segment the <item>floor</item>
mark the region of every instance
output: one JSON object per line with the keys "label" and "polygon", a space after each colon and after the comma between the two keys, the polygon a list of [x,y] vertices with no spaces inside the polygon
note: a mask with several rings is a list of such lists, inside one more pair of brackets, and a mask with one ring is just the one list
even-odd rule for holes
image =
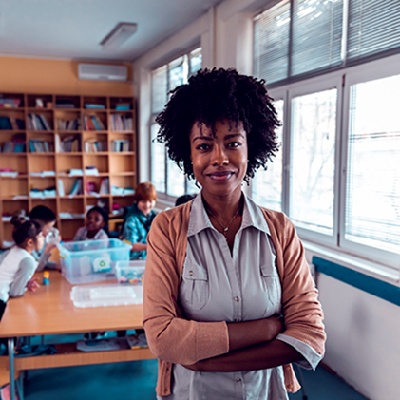
{"label": "floor", "polygon": [[[145,400],[156,400],[155,387],[157,376],[157,360],[146,360],[133,362],[88,366],[68,368],[62,368],[32,371],[29,374],[29,384],[25,386],[25,400],[81,400],[85,399],[108,400],[112,399]],[[303,381],[309,400],[366,400],[366,398],[354,390],[340,379],[319,367],[315,372],[302,370]],[[302,400],[302,391],[289,395],[290,400]],[[52,343],[52,337],[45,337],[45,343]],[[61,341],[70,341],[72,335]]]}

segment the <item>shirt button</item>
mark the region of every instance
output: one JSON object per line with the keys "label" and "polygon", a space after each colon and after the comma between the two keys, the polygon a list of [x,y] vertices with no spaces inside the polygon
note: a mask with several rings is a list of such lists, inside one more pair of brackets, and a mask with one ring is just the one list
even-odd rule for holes
{"label": "shirt button", "polygon": [[193,276],[193,271],[189,271],[189,276]]}
{"label": "shirt button", "polygon": [[237,378],[236,380],[238,384],[239,383],[241,382],[241,378]]}
{"label": "shirt button", "polygon": [[234,299],[237,303],[239,300],[239,296],[235,296]]}

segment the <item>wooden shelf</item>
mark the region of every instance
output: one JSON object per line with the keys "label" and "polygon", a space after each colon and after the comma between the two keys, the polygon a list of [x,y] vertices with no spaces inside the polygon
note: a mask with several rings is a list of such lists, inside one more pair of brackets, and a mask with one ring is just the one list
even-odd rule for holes
{"label": "wooden shelf", "polygon": [[[24,106],[15,108],[0,108],[1,115],[16,118],[25,122],[25,129],[14,129],[0,130],[0,145],[13,141],[13,136],[25,134],[26,153],[0,153],[0,168],[9,168],[20,173],[17,177],[0,177],[1,184],[0,203],[0,217],[7,212],[12,214],[23,208],[28,213],[31,208],[41,203],[51,208],[58,217],[60,212],[69,212],[73,214],[84,214],[88,206],[96,204],[96,199],[103,199],[108,210],[112,210],[113,203],[117,202],[124,206],[130,204],[130,195],[120,196],[109,194],[97,197],[84,194],[72,196],[58,196],[59,181],[63,181],[65,194],[70,192],[75,180],[82,181],[84,191],[87,182],[93,182],[98,192],[103,181],[108,178],[109,189],[111,192],[111,185],[135,189],[137,182],[137,159],[136,152],[137,146],[135,108],[135,99],[124,96],[98,96],[13,93],[6,94],[11,98],[18,98]],[[54,144],[55,151],[60,149],[57,145],[57,138],[61,141],[70,136],[75,136],[78,143],[70,143],[75,152],[29,152],[29,140],[40,139]],[[112,149],[112,140],[129,140],[129,151],[124,152],[104,151],[93,153],[85,152],[85,142],[91,138],[106,143],[107,149]],[[62,237],[72,237],[82,224],[82,218],[58,218],[58,224]],[[39,198],[28,196],[32,185],[40,190],[53,186],[57,186],[56,197]],[[11,231],[9,221],[0,219],[0,242],[11,239]],[[51,129],[31,129],[35,127],[43,128],[47,126],[40,116],[38,124],[35,117],[28,117],[28,114],[44,115]],[[97,175],[86,175],[85,170],[87,165],[93,165],[101,172]],[[31,176],[29,172],[56,171],[54,176]],[[71,169],[83,170],[82,176],[70,176],[64,173]],[[116,110],[115,106],[122,103],[130,104],[130,110]],[[86,104],[104,104],[107,108],[85,108]],[[78,125],[60,125],[70,120],[78,120]],[[131,120],[133,129],[127,130],[114,130],[113,127],[130,127]],[[35,107],[38,97],[43,101],[44,108]],[[106,129],[98,130],[85,130],[86,127],[100,126]],[[55,104],[72,104],[73,107],[56,107]],[[80,129],[58,129],[66,126],[77,127]],[[12,200],[17,196],[24,196],[21,198]],[[51,103],[51,108],[46,107]]]}

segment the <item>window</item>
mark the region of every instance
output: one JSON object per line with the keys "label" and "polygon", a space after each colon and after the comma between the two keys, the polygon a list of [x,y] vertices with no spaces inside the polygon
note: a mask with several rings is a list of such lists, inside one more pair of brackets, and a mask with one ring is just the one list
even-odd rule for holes
{"label": "window", "polygon": [[290,82],[302,79],[306,76],[312,76],[335,69],[362,62],[368,59],[383,57],[399,51],[400,45],[400,2],[391,0],[284,0],[274,7],[260,13],[254,20],[255,29],[254,34],[254,74],[266,80],[268,84],[278,86],[286,81]]}
{"label": "window", "polygon": [[400,239],[400,120],[398,116],[398,95],[400,88],[400,3],[391,1],[363,0],[293,0],[283,2],[255,17],[254,31],[255,41],[254,66],[256,76],[266,79],[272,97],[277,99],[276,107],[283,124],[277,132],[281,144],[280,154],[266,172],[260,170],[251,184],[252,195],[260,205],[286,213],[293,221],[301,237],[346,253],[366,258],[392,268],[399,269]]}
{"label": "window", "polygon": [[194,182],[186,179],[184,174],[177,165],[176,163],[168,159],[165,146],[155,141],[159,128],[155,121],[155,119],[169,99],[169,92],[178,86],[186,83],[191,75],[196,73],[201,67],[201,49],[198,48],[152,71],[152,120],[150,136],[151,138],[151,179],[157,191],[161,198],[178,197],[186,193],[197,193],[199,189],[195,186]]}
{"label": "window", "polygon": [[[252,187],[252,197],[256,202],[274,210],[281,211],[282,207],[281,205],[282,189],[282,150],[280,149],[277,153],[273,162],[269,162],[267,166],[267,170],[261,169],[256,173]],[[276,100],[275,105],[279,121],[283,121],[283,107],[284,103],[283,100]],[[280,127],[276,131],[278,143],[282,144],[282,128]]]}

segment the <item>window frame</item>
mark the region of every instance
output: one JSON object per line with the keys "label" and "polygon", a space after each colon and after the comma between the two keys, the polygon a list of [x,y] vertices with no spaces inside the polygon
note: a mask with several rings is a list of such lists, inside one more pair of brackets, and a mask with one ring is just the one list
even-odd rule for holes
{"label": "window frame", "polygon": [[[152,138],[151,129],[154,124],[156,124],[156,118],[159,114],[159,112],[153,112],[153,92],[152,88],[153,76],[154,71],[165,66],[166,68],[166,74],[167,90],[166,88],[167,102],[170,89],[170,73],[171,65],[182,57],[184,62],[186,56],[187,66],[187,76],[184,80],[183,84],[193,75],[191,66],[192,58],[194,57],[193,53],[197,51],[201,54],[201,48],[199,44],[186,50],[181,54],[167,60],[168,61],[151,70],[151,85],[150,108],[151,109],[149,124],[149,152],[150,154],[149,161],[150,179],[153,180],[153,170],[151,161],[152,157]],[[177,197],[168,193],[168,157],[166,148],[164,148],[164,192],[156,191],[159,199],[173,204],[176,201]],[[188,193],[188,179],[185,175],[184,180],[184,194]]]}

